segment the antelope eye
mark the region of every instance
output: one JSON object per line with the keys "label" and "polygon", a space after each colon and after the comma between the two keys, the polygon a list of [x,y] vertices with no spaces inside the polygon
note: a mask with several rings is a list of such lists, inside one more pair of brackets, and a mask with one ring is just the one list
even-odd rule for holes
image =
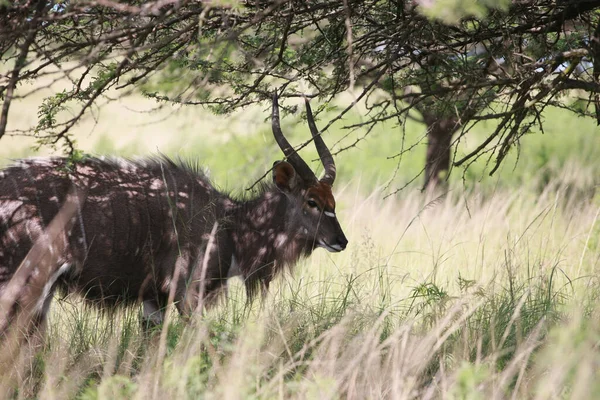
{"label": "antelope eye", "polygon": [[306,201],[308,202],[307,203],[309,207],[313,208],[317,208],[318,206],[318,205],[314,200],[310,199]]}

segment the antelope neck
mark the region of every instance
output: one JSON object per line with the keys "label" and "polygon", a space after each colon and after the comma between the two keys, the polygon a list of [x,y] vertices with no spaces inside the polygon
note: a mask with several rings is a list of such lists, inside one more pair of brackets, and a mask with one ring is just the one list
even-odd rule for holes
{"label": "antelope neck", "polygon": [[287,210],[288,200],[285,195],[273,190],[265,192],[257,198],[242,202],[237,202],[232,208],[229,218],[231,224],[229,229],[234,248],[234,255],[242,273],[247,280],[252,275],[261,280],[268,280],[287,263],[297,260],[303,251],[295,233],[291,231],[290,220]]}

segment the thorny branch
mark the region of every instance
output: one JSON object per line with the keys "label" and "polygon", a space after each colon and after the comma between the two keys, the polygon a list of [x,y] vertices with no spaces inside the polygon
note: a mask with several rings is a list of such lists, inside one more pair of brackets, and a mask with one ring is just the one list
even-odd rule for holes
{"label": "thorny branch", "polygon": [[[451,26],[422,16],[416,2],[405,0],[242,0],[227,3],[186,0],[124,1],[100,0],[64,1],[22,0],[0,5],[0,54],[6,69],[0,70],[0,96],[3,102],[0,117],[0,135],[22,133],[6,129],[11,103],[34,93],[39,87],[25,90],[20,84],[46,76],[52,82],[67,78],[73,87],[46,99],[38,109],[39,121],[31,130],[43,144],[65,143],[68,151],[74,151],[70,131],[103,97],[136,89],[159,101],[185,105],[203,105],[218,113],[228,113],[254,103],[267,103],[275,87],[287,86],[285,98],[305,95],[329,101],[344,91],[358,89],[358,95],[352,103],[343,106],[321,131],[325,131],[349,112],[359,99],[370,111],[362,121],[348,128],[365,128],[368,135],[374,125],[391,119],[399,124],[415,110],[425,118],[454,118],[461,129],[454,143],[460,142],[476,121],[497,120],[497,127],[470,153],[454,160],[454,166],[466,166],[482,154],[496,153],[492,174],[512,147],[534,124],[543,125],[542,112],[549,104],[594,117],[600,122],[598,41],[600,0],[575,0],[571,1],[535,0],[514,1],[507,11],[490,10],[484,19],[466,18]],[[588,107],[570,107],[571,100],[588,96]],[[340,150],[354,147],[341,143]],[[67,108],[77,110],[71,114],[64,112]]]}

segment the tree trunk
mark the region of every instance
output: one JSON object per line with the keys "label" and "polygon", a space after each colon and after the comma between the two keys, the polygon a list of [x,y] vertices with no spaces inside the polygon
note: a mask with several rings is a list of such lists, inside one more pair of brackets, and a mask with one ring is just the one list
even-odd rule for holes
{"label": "tree trunk", "polygon": [[445,185],[450,166],[452,137],[454,133],[460,126],[458,120],[452,117],[448,118],[434,118],[424,116],[424,121],[427,126],[427,131],[428,141],[426,157],[425,176],[424,189],[434,189],[439,187]]}

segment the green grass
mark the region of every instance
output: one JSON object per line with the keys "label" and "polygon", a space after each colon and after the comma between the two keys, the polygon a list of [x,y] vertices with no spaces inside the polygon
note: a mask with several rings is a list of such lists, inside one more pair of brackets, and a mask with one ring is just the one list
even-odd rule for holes
{"label": "green grass", "polygon": [[[0,397],[35,395],[40,398],[121,399],[210,398],[387,398],[398,399],[573,398],[592,399],[600,397],[597,375],[599,324],[600,199],[596,193],[600,173],[598,132],[593,123],[555,111],[547,115],[546,134],[525,137],[516,168],[514,153],[495,177],[487,178],[484,159],[464,176],[454,171],[446,198],[429,198],[418,190],[418,182],[385,201],[383,195],[411,180],[422,167],[424,145],[404,155],[390,190],[381,187],[393,175],[397,160],[389,160],[402,146],[398,127],[382,126],[356,148],[336,157],[340,168],[336,191],[339,218],[351,242],[345,252],[336,255],[319,250],[288,274],[276,280],[265,300],[248,307],[241,280],[233,278],[224,301],[187,326],[174,315],[172,324],[148,335],[141,332],[138,309],[121,310],[108,317],[82,306],[72,295],[53,304],[45,349],[13,391],[1,390]],[[200,159],[219,186],[239,192],[249,185],[279,157],[261,109],[253,109],[231,120],[216,119],[190,108],[145,130],[138,121],[169,116],[167,111],[129,118],[123,108],[108,106],[110,121],[98,124],[91,135],[84,124],[81,143],[86,151],[130,156],[152,152],[158,144],[162,152]],[[286,116],[283,128],[297,144],[309,136],[301,121]],[[482,125],[458,151],[463,153],[476,144],[491,127]],[[407,127],[405,148],[422,134],[422,127],[412,124]],[[16,141],[0,150],[1,155],[24,154]],[[324,137],[329,144],[335,143],[346,133],[337,127]],[[358,121],[359,114],[351,114],[344,124]],[[360,132],[341,143],[352,144]],[[141,99],[133,99],[133,108],[140,107]],[[306,151],[307,160],[316,154]]]}
{"label": "green grass", "polygon": [[340,195],[349,205],[341,217],[352,243],[346,252],[334,256],[319,250],[290,274],[277,280],[265,302],[247,308],[242,282],[233,279],[227,299],[193,324],[185,325],[176,317],[166,336],[142,334],[135,308],[119,312],[112,318],[103,318],[71,297],[54,303],[46,347],[35,378],[41,398],[249,398],[380,397],[421,399],[425,396],[459,398],[512,397],[569,398],[582,385],[589,389],[579,398],[595,398],[600,392],[595,385],[598,356],[595,350],[600,332],[597,316],[599,250],[591,238],[597,235],[598,204],[578,201],[577,207],[565,207],[573,201],[557,196],[534,199],[527,193],[498,192],[466,207],[464,198],[449,197],[431,205],[418,196],[382,202],[379,196],[368,198],[344,191]]}

